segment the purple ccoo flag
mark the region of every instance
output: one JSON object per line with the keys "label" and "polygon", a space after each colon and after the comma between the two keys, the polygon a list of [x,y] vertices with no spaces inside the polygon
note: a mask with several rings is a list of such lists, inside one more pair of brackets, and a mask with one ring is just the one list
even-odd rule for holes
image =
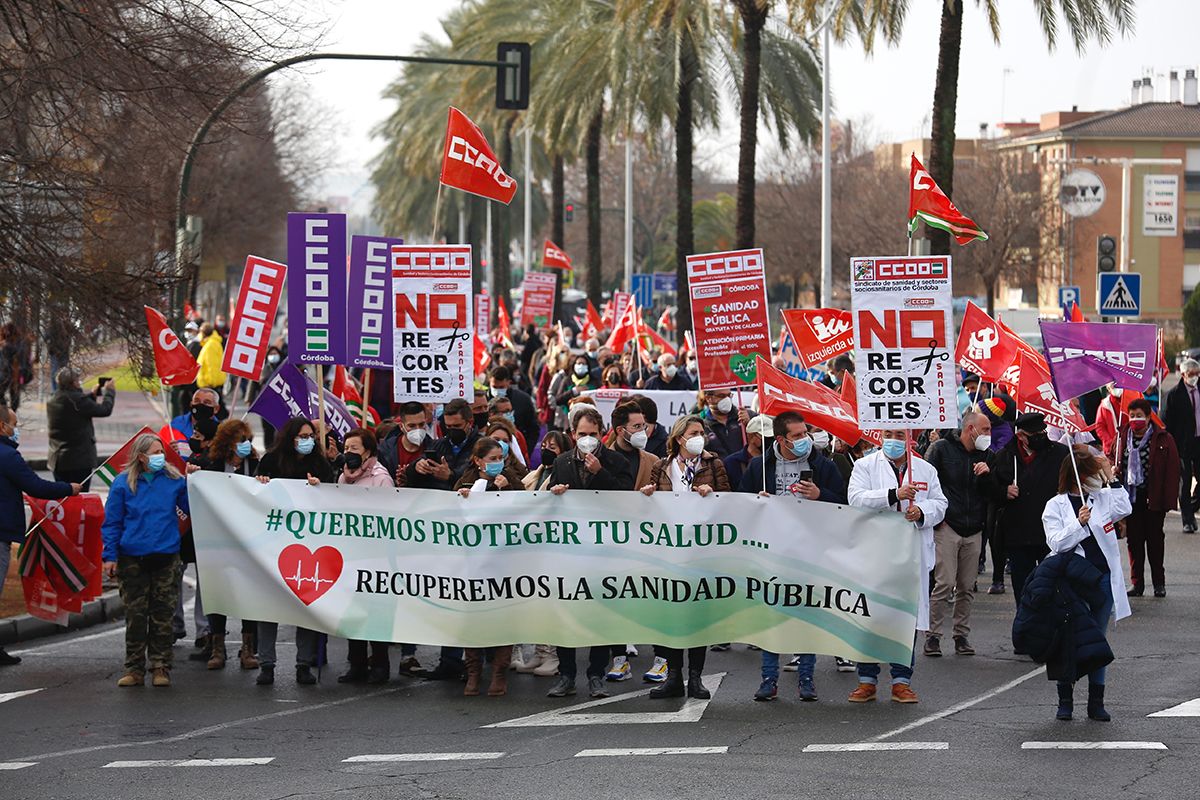
{"label": "purple ccoo flag", "polygon": [[1150,384],[1157,362],[1157,327],[1152,324],[1136,324],[1040,321],[1044,350],[1057,396],[1064,402],[1112,382],[1120,388],[1144,392]]}
{"label": "purple ccoo flag", "polygon": [[[319,403],[316,383],[300,368],[288,361],[283,363],[271,378],[264,385],[249,411],[257,414],[276,428],[282,428],[290,418],[299,416],[312,420],[319,415]],[[342,400],[328,390],[324,390],[327,428],[337,433],[340,438],[357,424]]]}

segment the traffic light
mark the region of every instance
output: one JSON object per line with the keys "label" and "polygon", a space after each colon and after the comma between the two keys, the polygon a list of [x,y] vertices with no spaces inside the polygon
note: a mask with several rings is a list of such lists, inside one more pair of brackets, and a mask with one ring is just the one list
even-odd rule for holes
{"label": "traffic light", "polygon": [[1116,252],[1117,248],[1115,236],[1107,235],[1098,236],[1097,243],[1097,268],[1099,272],[1111,272],[1116,270],[1117,266],[1117,259]]}
{"label": "traffic light", "polygon": [[530,80],[531,46],[527,43],[502,42],[497,45],[497,61],[507,63],[518,64],[517,68],[507,67],[497,67],[496,92],[496,105],[497,109],[522,110],[527,109],[529,104]]}
{"label": "traffic light", "polygon": [[569,202],[564,205],[564,220],[567,222],[572,222],[573,220],[575,207],[573,203]]}

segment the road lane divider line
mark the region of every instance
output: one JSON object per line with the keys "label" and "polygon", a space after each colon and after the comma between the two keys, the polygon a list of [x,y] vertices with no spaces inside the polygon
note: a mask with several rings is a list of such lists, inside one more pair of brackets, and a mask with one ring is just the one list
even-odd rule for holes
{"label": "road lane divider line", "polygon": [[35,766],[38,762],[0,762],[0,771],[13,771]]}
{"label": "road lane divider line", "polygon": [[503,752],[426,752],[421,753],[375,754],[360,755],[343,759],[341,763],[381,763],[414,762],[461,761],[476,760],[495,760],[503,757],[507,754]]}
{"label": "road lane divider line", "polygon": [[575,754],[575,758],[586,757],[643,756],[680,755],[712,755],[728,753],[728,746],[696,746],[694,747],[658,747],[636,748],[611,748],[585,749]]}
{"label": "road lane divider line", "polygon": [[1167,746],[1163,742],[1143,741],[1026,741],[1021,744],[1021,750],[1168,750]]}
{"label": "road lane divider line", "polygon": [[171,759],[114,761],[106,764],[101,768],[151,768],[174,767],[221,767],[260,766],[269,764],[274,761],[274,757],[261,757],[257,758],[224,758],[202,759]]}
{"label": "road lane divider line", "polygon": [[802,753],[858,752],[905,751],[944,751],[949,749],[949,742],[923,742],[917,741],[895,742],[869,742],[822,744],[811,744],[804,747]]}

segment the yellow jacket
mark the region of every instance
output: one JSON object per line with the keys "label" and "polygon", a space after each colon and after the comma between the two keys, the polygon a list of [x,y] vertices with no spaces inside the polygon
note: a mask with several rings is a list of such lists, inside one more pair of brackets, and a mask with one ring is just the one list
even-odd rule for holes
{"label": "yellow jacket", "polygon": [[223,341],[220,335],[214,332],[202,342],[201,348],[197,360],[199,368],[196,380],[198,388],[211,388],[221,390],[225,383],[226,377],[221,368],[223,360]]}

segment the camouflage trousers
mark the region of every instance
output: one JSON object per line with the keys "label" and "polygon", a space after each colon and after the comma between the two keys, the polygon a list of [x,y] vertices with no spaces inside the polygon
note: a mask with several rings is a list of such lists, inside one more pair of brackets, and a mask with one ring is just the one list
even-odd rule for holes
{"label": "camouflage trousers", "polygon": [[172,623],[178,592],[178,579],[181,563],[178,554],[163,555],[156,554],[148,557],[120,556],[118,563],[118,574],[121,597],[125,605],[126,625],[126,672],[145,674],[148,655],[150,669],[171,668],[174,637]]}

